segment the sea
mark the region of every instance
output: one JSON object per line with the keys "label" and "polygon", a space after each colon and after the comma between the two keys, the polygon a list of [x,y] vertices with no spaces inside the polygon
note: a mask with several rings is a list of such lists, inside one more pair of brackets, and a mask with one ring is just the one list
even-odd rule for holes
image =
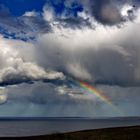
{"label": "sea", "polygon": [[132,126],[139,126],[140,124],[140,117],[124,117],[104,118],[43,118],[37,117],[39,118],[1,118],[0,121],[0,137],[15,137],[30,136],[34,136],[43,135],[60,133],[71,132],[79,131],[84,130],[89,130],[105,128],[121,127]]}

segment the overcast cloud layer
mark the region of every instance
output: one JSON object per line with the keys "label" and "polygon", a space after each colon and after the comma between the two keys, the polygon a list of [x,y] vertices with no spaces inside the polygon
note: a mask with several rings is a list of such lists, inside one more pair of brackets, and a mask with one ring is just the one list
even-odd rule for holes
{"label": "overcast cloud layer", "polygon": [[[139,0],[124,0],[120,1],[104,0],[74,0],[56,1],[46,0],[41,12],[34,10],[26,11],[21,16],[13,16],[9,8],[4,5],[0,6],[0,33],[0,88],[1,86],[0,95],[0,116],[51,116],[55,117],[72,116],[90,117],[107,116],[136,116],[140,115],[139,105],[140,79],[140,28],[140,15]],[[94,95],[83,89],[75,83],[76,78],[94,86],[104,95],[108,97],[112,102],[112,106],[105,103]],[[83,94],[77,94],[77,91],[81,93]]]}

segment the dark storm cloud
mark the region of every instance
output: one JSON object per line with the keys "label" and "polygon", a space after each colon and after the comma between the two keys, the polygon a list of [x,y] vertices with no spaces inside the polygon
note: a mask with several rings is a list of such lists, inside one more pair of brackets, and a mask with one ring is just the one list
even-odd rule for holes
{"label": "dark storm cloud", "polygon": [[[127,14],[128,19],[132,19],[132,14],[131,13],[134,12],[134,10],[135,10],[140,6],[135,2],[137,1],[132,0],[131,2],[128,0],[121,1],[121,0],[116,1],[114,0],[113,1],[111,0],[82,0],[81,2],[83,3],[83,7],[85,10],[86,11],[100,23],[104,25],[115,25],[120,24],[126,21],[126,17],[124,17],[121,13],[121,8],[125,5],[127,4],[132,6],[133,8],[130,10],[128,12],[128,16]],[[131,14],[131,17],[129,16]],[[131,12],[130,14],[130,12],[131,10]]]}
{"label": "dark storm cloud", "polygon": [[91,16],[92,16],[99,22],[105,25],[112,25],[117,24],[123,21],[123,17],[121,15],[120,10],[117,6],[117,2],[116,2],[109,0],[97,0],[91,1],[93,0],[88,0],[87,4],[85,8],[87,8],[88,12],[90,12]]}

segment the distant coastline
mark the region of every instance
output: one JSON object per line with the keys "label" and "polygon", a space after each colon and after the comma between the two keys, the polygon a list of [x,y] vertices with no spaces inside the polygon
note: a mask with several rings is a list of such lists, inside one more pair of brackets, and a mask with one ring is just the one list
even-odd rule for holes
{"label": "distant coastline", "polygon": [[124,120],[122,119],[127,120],[137,120],[135,119],[140,120],[140,116],[134,116],[120,117],[9,117],[5,116],[7,117],[0,117],[0,121],[2,121],[7,120],[5,121],[10,120],[28,120],[26,121],[31,120],[64,120],[62,119],[69,120]]}

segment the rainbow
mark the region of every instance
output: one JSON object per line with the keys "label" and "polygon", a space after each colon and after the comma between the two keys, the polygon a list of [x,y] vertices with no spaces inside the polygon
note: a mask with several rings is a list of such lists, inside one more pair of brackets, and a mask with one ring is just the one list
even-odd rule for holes
{"label": "rainbow", "polygon": [[76,84],[77,82],[79,86],[90,93],[92,93],[93,94],[101,100],[111,105],[112,105],[112,103],[110,99],[109,99],[98,91],[92,86],[87,83],[80,80],[76,80]]}
{"label": "rainbow", "polygon": [[107,97],[100,92],[99,91],[98,92],[96,88],[89,84],[80,80],[75,80],[76,83],[83,89],[87,91],[88,91],[88,92],[93,94],[97,97],[102,101],[106,103],[116,110],[117,112],[122,113],[122,111],[117,108],[108,97]]}

